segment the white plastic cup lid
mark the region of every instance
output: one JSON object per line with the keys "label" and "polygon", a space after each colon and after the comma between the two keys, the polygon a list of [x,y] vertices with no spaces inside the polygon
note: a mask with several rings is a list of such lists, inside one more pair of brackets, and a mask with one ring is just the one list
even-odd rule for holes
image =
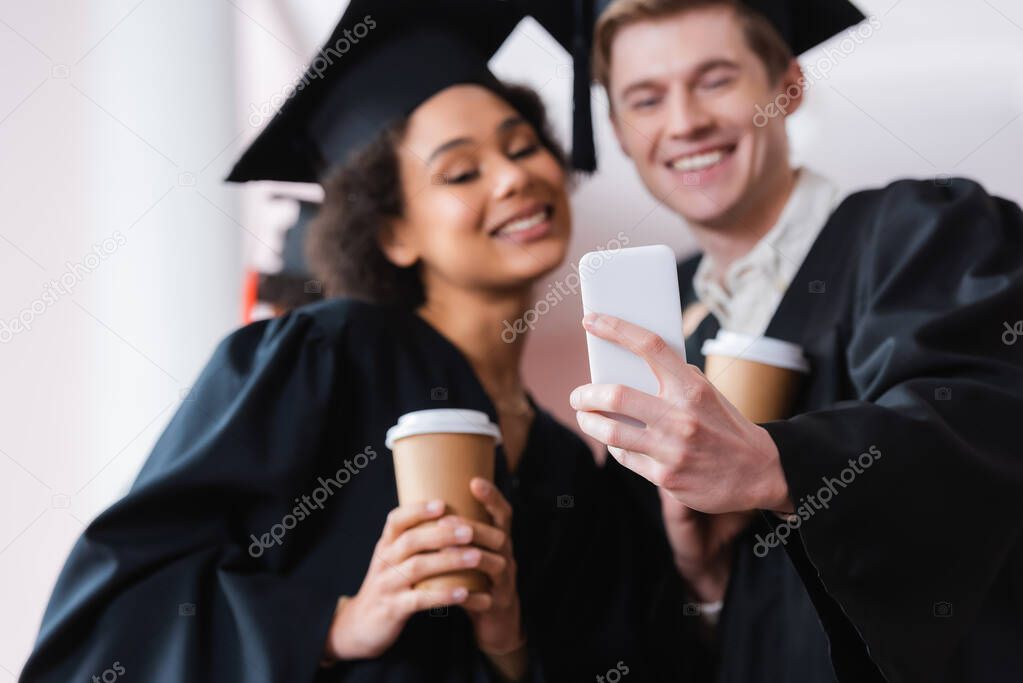
{"label": "white plastic cup lid", "polygon": [[439,433],[476,434],[491,436],[495,439],[495,446],[502,442],[499,426],[491,422],[487,414],[479,411],[460,409],[428,409],[408,413],[400,417],[397,424],[388,429],[385,439],[385,444],[388,449],[393,449],[393,445],[397,440],[414,435]]}
{"label": "white plastic cup lid", "polygon": [[765,337],[759,337],[725,330],[721,330],[715,339],[706,340],[701,348],[704,356],[714,355],[741,359],[804,373],[809,372],[809,365],[800,346],[783,340]]}

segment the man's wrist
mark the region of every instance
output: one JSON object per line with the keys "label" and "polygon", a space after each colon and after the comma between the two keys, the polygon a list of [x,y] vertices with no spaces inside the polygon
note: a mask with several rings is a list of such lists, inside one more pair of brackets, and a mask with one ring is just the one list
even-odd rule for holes
{"label": "man's wrist", "polygon": [[781,455],[777,446],[766,429],[759,427],[762,447],[767,455],[768,462],[757,499],[756,508],[782,513],[790,513],[794,511],[794,506],[790,498],[790,494],[788,485],[781,462]]}
{"label": "man's wrist", "polygon": [[502,651],[490,651],[480,648],[481,652],[486,656],[497,673],[505,681],[513,682],[523,680],[528,670],[528,650],[525,635],[518,644]]}
{"label": "man's wrist", "polygon": [[701,603],[712,603],[723,599],[727,590],[730,574],[730,562],[722,560],[710,572],[705,568],[699,571],[687,571],[685,564],[676,560],[676,567],[688,590],[695,600]]}
{"label": "man's wrist", "polygon": [[686,578],[686,583],[690,591],[697,600],[702,603],[712,603],[723,599],[727,591],[728,581],[728,574],[726,573],[722,576],[709,576],[692,579]]}

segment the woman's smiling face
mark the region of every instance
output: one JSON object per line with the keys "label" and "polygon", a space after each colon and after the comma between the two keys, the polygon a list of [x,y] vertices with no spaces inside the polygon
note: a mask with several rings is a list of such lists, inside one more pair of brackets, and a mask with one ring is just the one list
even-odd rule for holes
{"label": "woman's smiling face", "polygon": [[404,203],[404,213],[382,232],[381,244],[389,259],[401,267],[419,262],[426,289],[435,278],[460,288],[496,291],[523,288],[561,264],[567,252],[571,219],[566,187],[566,172],[554,154],[542,144],[537,131],[508,102],[486,88],[472,84],[448,87],[422,104],[411,114],[397,150]]}

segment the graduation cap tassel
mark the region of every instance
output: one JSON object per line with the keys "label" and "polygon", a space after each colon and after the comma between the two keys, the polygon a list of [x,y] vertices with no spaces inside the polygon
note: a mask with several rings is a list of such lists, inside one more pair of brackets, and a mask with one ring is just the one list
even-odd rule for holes
{"label": "graduation cap tassel", "polygon": [[575,16],[574,36],[573,34],[574,93],[571,162],[574,169],[590,173],[596,170],[596,163],[591,104],[591,80],[590,41],[589,36],[593,22],[593,0],[574,0]]}

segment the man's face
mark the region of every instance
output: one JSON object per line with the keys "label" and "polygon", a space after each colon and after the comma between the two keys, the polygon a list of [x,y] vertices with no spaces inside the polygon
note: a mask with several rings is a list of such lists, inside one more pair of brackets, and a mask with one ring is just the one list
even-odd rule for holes
{"label": "man's face", "polygon": [[[633,160],[645,185],[656,198],[690,222],[711,227],[735,222],[763,203],[789,170],[784,116],[757,116],[757,105],[764,108],[800,77],[795,61],[784,77],[772,84],[763,61],[749,47],[734,12],[724,6],[687,10],[674,16],[635,23],[619,29],[612,46],[609,91],[616,134],[624,151]],[[788,106],[789,113],[799,105],[798,96]]]}

